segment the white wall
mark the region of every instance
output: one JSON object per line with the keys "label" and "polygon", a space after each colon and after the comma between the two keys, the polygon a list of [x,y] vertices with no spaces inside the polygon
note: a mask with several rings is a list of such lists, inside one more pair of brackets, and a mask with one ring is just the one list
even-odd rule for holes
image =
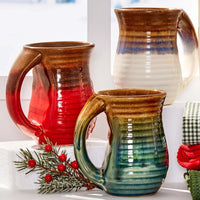
{"label": "white wall", "polygon": [[87,0],[78,0],[78,3],[74,4],[56,4],[46,1],[50,3],[10,3],[0,3],[0,25],[1,29],[0,34],[0,76],[4,76],[8,75],[9,70],[21,50],[23,45],[29,43],[47,41],[63,41],[68,40],[77,41],[75,40],[86,41],[87,39]]}

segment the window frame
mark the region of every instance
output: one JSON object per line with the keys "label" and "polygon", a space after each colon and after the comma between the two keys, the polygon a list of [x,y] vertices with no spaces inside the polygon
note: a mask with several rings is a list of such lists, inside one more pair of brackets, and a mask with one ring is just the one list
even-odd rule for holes
{"label": "window frame", "polygon": [[[110,71],[111,63],[110,58],[111,60],[111,18],[110,14],[111,10],[111,2],[107,0],[87,0],[87,41],[95,43],[95,47],[92,54],[90,68],[91,73],[91,78],[93,81],[95,91],[112,88],[113,86],[112,79]],[[23,89],[21,95],[21,100],[25,100],[30,99],[30,87],[28,90],[28,85],[31,85],[32,81],[32,76],[27,76],[24,80],[24,84],[27,89]],[[0,100],[5,100],[6,98],[5,93],[6,95],[6,84],[8,76],[0,76]],[[101,80],[103,76],[104,80]]]}

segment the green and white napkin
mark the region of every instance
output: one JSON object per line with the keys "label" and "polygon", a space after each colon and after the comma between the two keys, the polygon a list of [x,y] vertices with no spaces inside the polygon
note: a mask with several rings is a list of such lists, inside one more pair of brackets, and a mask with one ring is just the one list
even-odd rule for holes
{"label": "green and white napkin", "polygon": [[183,118],[183,128],[182,126],[183,134],[182,143],[187,145],[191,145],[200,144],[200,102],[188,102],[185,104],[185,108]]}
{"label": "green and white napkin", "polygon": [[188,187],[188,188],[190,191],[192,196],[192,200],[200,200],[200,188],[199,190],[200,186],[200,171],[194,170],[188,170],[184,175],[184,177],[187,183]]}

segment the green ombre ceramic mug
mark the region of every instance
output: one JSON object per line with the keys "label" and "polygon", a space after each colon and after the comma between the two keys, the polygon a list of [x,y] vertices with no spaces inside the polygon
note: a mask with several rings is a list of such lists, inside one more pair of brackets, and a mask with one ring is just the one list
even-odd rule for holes
{"label": "green ombre ceramic mug", "polygon": [[[163,91],[143,89],[120,89],[114,90],[101,91],[96,94],[92,95],[83,108],[76,123],[74,145],[76,158],[80,168],[84,174],[86,176],[97,185],[109,194],[125,196],[133,196],[153,194],[158,191],[166,175],[168,167],[168,160],[167,147],[162,122],[162,108],[166,93]],[[106,157],[102,168],[98,169],[92,164],[87,154],[85,143],[85,139],[88,125],[93,118],[101,112],[105,112],[111,132],[109,136],[109,152],[106,153]]]}

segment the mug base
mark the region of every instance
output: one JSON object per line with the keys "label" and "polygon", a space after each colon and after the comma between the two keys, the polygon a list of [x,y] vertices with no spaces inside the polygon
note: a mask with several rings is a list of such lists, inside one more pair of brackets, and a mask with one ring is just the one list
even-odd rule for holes
{"label": "mug base", "polygon": [[[158,190],[154,192],[147,193],[143,192],[145,193],[136,193],[138,192],[134,193],[134,191],[129,191],[126,193],[117,193],[106,191],[107,194],[114,196],[124,196],[129,197],[127,196],[133,197],[137,197],[150,196],[155,195],[153,194],[157,193]],[[129,192],[131,193],[128,193]]]}

